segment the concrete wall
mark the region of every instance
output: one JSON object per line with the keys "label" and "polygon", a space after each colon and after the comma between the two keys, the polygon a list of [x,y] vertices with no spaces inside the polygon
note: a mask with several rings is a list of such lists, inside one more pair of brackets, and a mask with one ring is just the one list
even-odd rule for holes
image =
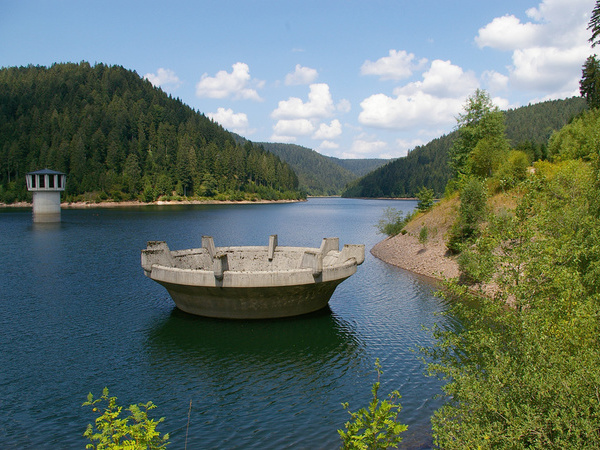
{"label": "concrete wall", "polygon": [[37,191],[33,193],[33,222],[60,222],[61,220],[60,191]]}

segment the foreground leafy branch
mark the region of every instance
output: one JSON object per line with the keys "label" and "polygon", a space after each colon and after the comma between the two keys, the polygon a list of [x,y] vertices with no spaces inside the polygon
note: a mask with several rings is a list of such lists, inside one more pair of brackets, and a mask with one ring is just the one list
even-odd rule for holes
{"label": "foreground leafy branch", "polygon": [[161,437],[160,432],[156,431],[157,425],[164,421],[164,417],[157,420],[149,419],[147,413],[156,406],[151,402],[130,405],[126,410],[130,413],[128,417],[120,417],[123,408],[116,403],[117,397],[109,397],[109,389],[105,387],[100,398],[94,399],[92,393],[88,393],[87,400],[82,406],[91,406],[93,412],[101,412],[100,416],[95,419],[95,426],[89,423],[83,435],[92,442],[86,445],[86,449],[129,449],[133,450],[150,449],[165,449],[168,444],[169,437],[168,433]]}
{"label": "foreground leafy branch", "polygon": [[378,392],[380,385],[379,376],[383,373],[378,358],[375,363],[377,375],[377,380],[372,387],[372,400],[367,408],[362,408],[355,412],[350,412],[348,402],[341,404],[350,414],[352,420],[345,424],[346,431],[338,430],[343,443],[342,448],[347,449],[376,449],[397,448],[402,439],[400,434],[407,430],[408,426],[397,422],[397,417],[402,408],[399,403],[394,402],[401,397],[397,390],[391,392],[386,400],[380,401],[378,397]]}

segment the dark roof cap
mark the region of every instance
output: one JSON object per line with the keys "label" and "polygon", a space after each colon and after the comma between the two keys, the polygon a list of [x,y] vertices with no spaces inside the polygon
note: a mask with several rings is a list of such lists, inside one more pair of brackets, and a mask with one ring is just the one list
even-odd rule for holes
{"label": "dark roof cap", "polygon": [[31,172],[28,173],[28,175],[30,174],[34,174],[47,175],[45,174],[52,175],[65,175],[64,173],[57,171],[52,170],[47,168],[44,168],[44,169]]}

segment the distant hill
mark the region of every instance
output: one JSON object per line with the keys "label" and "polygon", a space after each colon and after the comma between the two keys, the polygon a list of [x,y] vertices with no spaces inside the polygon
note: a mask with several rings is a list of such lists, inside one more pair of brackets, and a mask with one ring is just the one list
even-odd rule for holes
{"label": "distant hill", "polygon": [[[433,189],[437,195],[441,196],[451,175],[447,158],[448,151],[457,135],[456,131],[433,140],[425,145],[417,147],[405,157],[394,160],[359,179],[351,183],[341,196],[347,197],[413,197],[423,185]],[[548,139],[554,131],[560,129],[587,107],[585,100],[579,97],[574,97],[569,99],[549,101],[505,111],[506,134],[512,146],[530,154],[532,160],[542,159],[546,158],[546,146]]]}
{"label": "distant hill", "polygon": [[266,150],[276,155],[291,166],[294,170],[298,177],[300,187],[305,190],[310,195],[339,195],[348,183],[358,178],[358,175],[336,163],[332,159],[322,155],[311,149],[293,144],[271,143],[262,142],[257,144],[261,146]]}
{"label": "distant hill", "polygon": [[299,198],[298,180],[292,168],[277,156],[249,142],[237,144],[232,134],[203,115],[157,88],[134,72],[119,66],[82,63],[55,64],[50,67],[33,66],[0,68],[0,202],[9,203],[27,199],[24,173],[46,167],[67,173],[68,179],[64,200],[123,200],[136,199],[151,201],[161,196],[199,196],[226,200]]}
{"label": "distant hill", "polygon": [[334,157],[327,156],[325,157],[332,160],[336,164],[348,170],[358,176],[362,176],[382,166],[391,160],[385,159],[342,159]]}
{"label": "distant hill", "polygon": [[[342,159],[323,155],[311,149],[294,144],[259,142],[255,144],[276,155],[291,166],[294,170],[298,177],[300,187],[310,195],[339,195],[346,187],[351,182],[386,163],[389,160],[381,159]],[[246,138],[233,134],[239,144],[247,142]]]}

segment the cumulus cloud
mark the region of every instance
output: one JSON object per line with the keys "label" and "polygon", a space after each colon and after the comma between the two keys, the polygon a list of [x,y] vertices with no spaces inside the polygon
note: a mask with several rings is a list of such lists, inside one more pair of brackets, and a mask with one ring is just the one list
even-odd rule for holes
{"label": "cumulus cloud", "polygon": [[491,99],[493,104],[499,108],[501,110],[506,110],[510,108],[511,107],[510,103],[507,99],[500,97],[492,97]]}
{"label": "cumulus cloud", "polygon": [[238,62],[232,65],[232,72],[220,71],[213,77],[208,76],[206,73],[202,75],[201,79],[196,86],[196,95],[199,97],[204,97],[221,99],[226,98],[255,100],[260,101],[262,100],[256,89],[249,86],[260,88],[264,86],[264,81],[252,80],[250,75],[249,66],[244,63]]}
{"label": "cumulus cloud", "polygon": [[394,98],[383,94],[372,95],[361,102],[362,111],[359,115],[359,122],[366,126],[395,130],[408,130],[417,127],[422,127],[448,125],[455,121],[455,116],[460,112],[464,99],[438,98],[423,92],[418,92],[413,95],[400,95]]}
{"label": "cumulus cloud", "polygon": [[182,83],[178,77],[172,69],[159,68],[156,74],[151,73],[147,73],[144,77],[150,81],[154,87],[159,87],[170,87],[174,89],[178,88]]}
{"label": "cumulus cloud", "polygon": [[359,122],[367,126],[395,130],[406,130],[416,128],[435,127],[443,127],[454,123],[456,115],[461,111],[465,98],[473,92],[479,85],[478,81],[473,73],[464,71],[459,67],[454,65],[449,61],[435,60],[424,74],[422,81],[413,82],[395,89],[393,97],[383,94],[372,95],[361,102],[362,111],[359,115]]}
{"label": "cumulus cloud", "polygon": [[281,119],[273,126],[273,134],[270,139],[277,142],[295,142],[298,137],[305,136],[309,136],[315,131],[315,127],[311,121],[307,119]]}
{"label": "cumulus cloud", "polygon": [[317,70],[308,67],[304,67],[299,64],[295,65],[295,71],[286,75],[285,80],[285,85],[300,85],[309,84],[316,80],[318,76]]}
{"label": "cumulus cloud", "polygon": [[350,101],[346,99],[341,99],[336,106],[337,111],[341,112],[342,113],[346,113],[350,111],[351,109],[351,105]]}
{"label": "cumulus cloud", "polygon": [[530,20],[523,23],[513,15],[499,17],[480,29],[475,41],[480,48],[488,47],[499,50],[512,52],[512,64],[508,69],[507,80],[496,76],[493,80],[495,87],[500,82],[525,91],[535,91],[545,94],[545,98],[559,98],[570,95],[578,95],[578,81],[581,75],[581,66],[591,51],[588,40],[589,34],[587,27],[589,16],[596,3],[592,0],[543,0],[537,7],[528,9],[525,13]]}
{"label": "cumulus cloud", "polygon": [[386,142],[370,137],[361,135],[354,140],[349,152],[344,152],[342,155],[343,158],[354,159],[363,158],[378,157],[382,152],[388,148],[388,144]]}
{"label": "cumulus cloud", "polygon": [[219,107],[216,113],[206,113],[207,117],[218,123],[227,129],[239,134],[248,134],[254,131],[249,129],[249,123],[247,115],[244,113],[234,113],[232,109],[227,109]]}
{"label": "cumulus cloud", "polygon": [[527,23],[523,23],[513,15],[507,15],[494,19],[491,23],[480,29],[478,35],[475,40],[480,48],[489,47],[495,48],[501,50],[513,50],[524,45],[536,45],[542,36],[542,28],[539,24]]}
{"label": "cumulus cloud", "polygon": [[287,100],[280,101],[277,108],[271,113],[271,117],[275,119],[303,119],[322,118],[329,117],[334,111],[334,103],[327,84],[321,83],[317,84],[311,84],[307,102],[303,102],[300,98],[292,97]]}
{"label": "cumulus cloud", "polygon": [[516,50],[513,54],[513,66],[510,71],[511,82],[514,86],[521,89],[544,91],[571,90],[577,87],[581,76],[581,66],[590,52],[586,45],[577,48],[567,49],[534,47],[521,50]]}
{"label": "cumulus cloud", "polygon": [[339,120],[335,119],[328,125],[324,123],[320,124],[318,129],[315,132],[313,136],[314,139],[320,139],[329,140],[338,137],[342,134],[342,126]]}
{"label": "cumulus cloud", "polygon": [[403,87],[397,88],[393,91],[395,95],[410,95],[421,92],[440,98],[445,98],[462,97],[471,94],[478,85],[478,80],[472,71],[464,72],[462,68],[453,64],[449,61],[435,60],[431,63],[430,69],[423,73],[423,80],[411,83]]}
{"label": "cumulus cloud", "polygon": [[389,56],[383,57],[374,62],[369,60],[365,61],[361,67],[361,75],[374,75],[378,76],[383,80],[399,80],[408,78],[412,75],[413,71],[419,69],[428,61],[424,58],[417,62],[414,61],[415,57],[414,53],[408,53],[403,50],[399,51],[391,49],[389,52]]}
{"label": "cumulus cloud", "polygon": [[339,148],[339,144],[335,142],[326,140],[325,140],[319,145],[319,149],[322,150],[326,150],[337,149]]}
{"label": "cumulus cloud", "polygon": [[485,71],[482,75],[482,80],[485,86],[488,91],[493,92],[503,91],[507,89],[509,81],[509,77],[496,71]]}

